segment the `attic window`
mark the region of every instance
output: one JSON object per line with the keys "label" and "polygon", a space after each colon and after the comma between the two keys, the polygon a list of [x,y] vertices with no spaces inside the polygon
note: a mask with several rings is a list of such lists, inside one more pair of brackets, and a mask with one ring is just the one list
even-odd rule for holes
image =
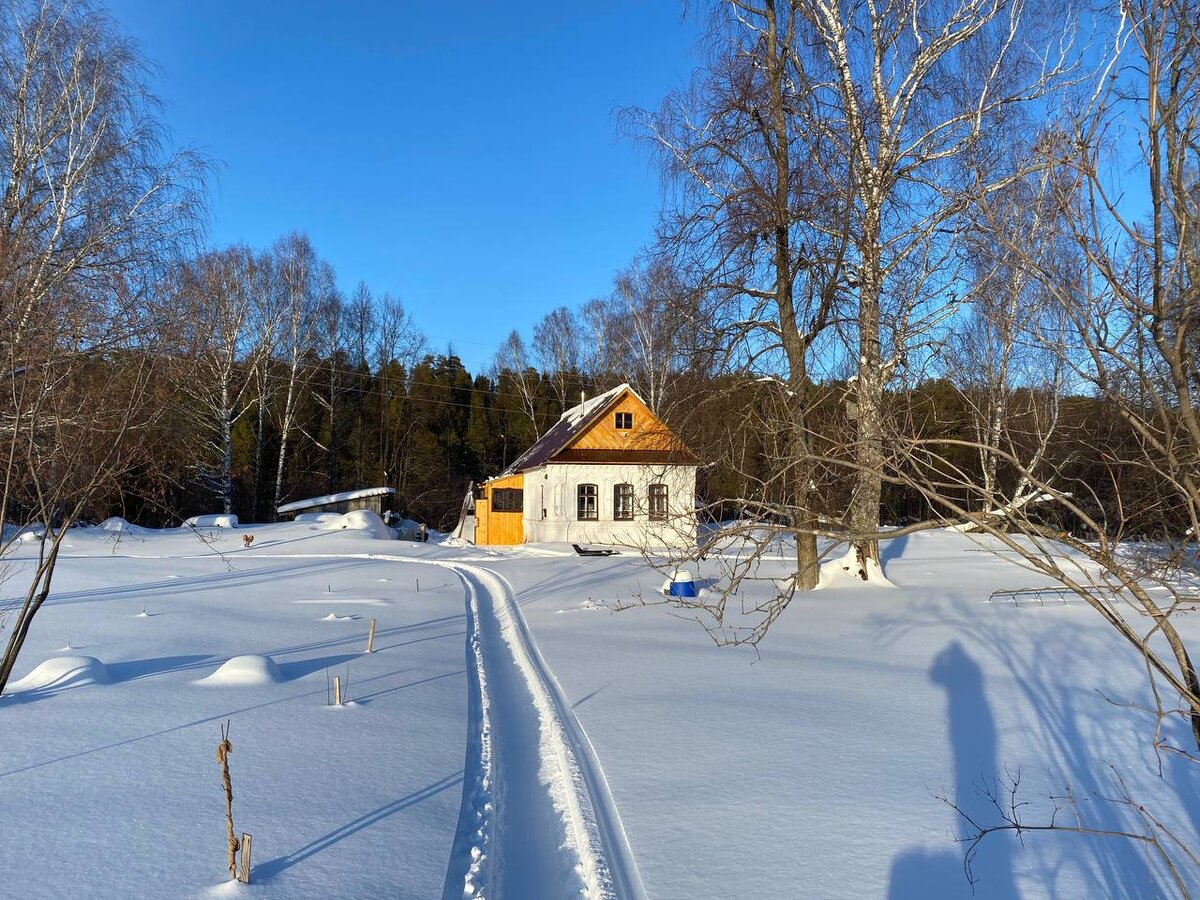
{"label": "attic window", "polygon": [[617,412],[615,415],[615,428],[619,430],[630,430],[633,426],[633,412]]}

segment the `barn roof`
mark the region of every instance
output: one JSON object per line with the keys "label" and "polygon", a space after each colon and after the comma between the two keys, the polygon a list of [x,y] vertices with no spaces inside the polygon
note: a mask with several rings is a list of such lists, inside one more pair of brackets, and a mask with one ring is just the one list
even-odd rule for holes
{"label": "barn roof", "polygon": [[390,487],[377,487],[352,490],[311,498],[294,501],[277,507],[276,513],[280,514],[367,497],[395,494],[395,489]]}

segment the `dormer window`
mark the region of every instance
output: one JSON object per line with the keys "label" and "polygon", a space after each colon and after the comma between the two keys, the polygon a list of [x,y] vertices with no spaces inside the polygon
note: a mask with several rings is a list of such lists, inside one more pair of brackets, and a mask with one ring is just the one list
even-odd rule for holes
{"label": "dormer window", "polygon": [[615,415],[615,428],[619,430],[630,430],[633,426],[633,412],[617,412]]}

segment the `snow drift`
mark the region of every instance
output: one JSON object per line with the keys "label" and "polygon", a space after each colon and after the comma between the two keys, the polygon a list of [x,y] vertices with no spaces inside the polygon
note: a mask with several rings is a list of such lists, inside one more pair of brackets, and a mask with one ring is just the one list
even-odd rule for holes
{"label": "snow drift", "polygon": [[257,686],[283,682],[282,674],[274,662],[269,657],[258,655],[243,655],[231,658],[210,675],[197,681],[196,684],[221,686]]}
{"label": "snow drift", "polygon": [[19,691],[54,689],[91,684],[102,684],[110,681],[106,666],[97,658],[86,656],[66,656],[47,659],[36,667],[26,676],[10,685],[10,690]]}
{"label": "snow drift", "polygon": [[365,536],[378,539],[389,540],[394,539],[394,533],[375,512],[367,510],[356,510],[327,520],[323,520],[317,523],[319,527],[325,530],[355,530],[363,532]]}
{"label": "snow drift", "polygon": [[119,516],[114,516],[104,520],[98,526],[102,530],[119,534],[140,535],[144,535],[154,530],[139,526],[131,523]]}
{"label": "snow drift", "polygon": [[209,514],[195,516],[185,519],[184,527],[209,528],[236,528],[239,524],[237,515],[229,514]]}
{"label": "snow drift", "polygon": [[330,512],[324,512],[320,513],[301,513],[296,515],[293,520],[296,523],[320,523],[329,522],[340,518],[341,514]]}

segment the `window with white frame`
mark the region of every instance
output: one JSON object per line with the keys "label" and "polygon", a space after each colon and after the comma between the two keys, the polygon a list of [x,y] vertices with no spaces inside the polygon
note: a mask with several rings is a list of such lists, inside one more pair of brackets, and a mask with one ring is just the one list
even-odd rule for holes
{"label": "window with white frame", "polygon": [[614,486],[613,501],[613,519],[619,521],[630,521],[634,519],[634,489],[632,484],[622,483]]}
{"label": "window with white frame", "polygon": [[598,487],[594,484],[579,484],[577,488],[577,518],[582,521],[593,521],[598,520]]}
{"label": "window with white frame", "polygon": [[648,509],[650,521],[665,521],[668,517],[668,486],[664,484],[650,484],[648,498]]}

